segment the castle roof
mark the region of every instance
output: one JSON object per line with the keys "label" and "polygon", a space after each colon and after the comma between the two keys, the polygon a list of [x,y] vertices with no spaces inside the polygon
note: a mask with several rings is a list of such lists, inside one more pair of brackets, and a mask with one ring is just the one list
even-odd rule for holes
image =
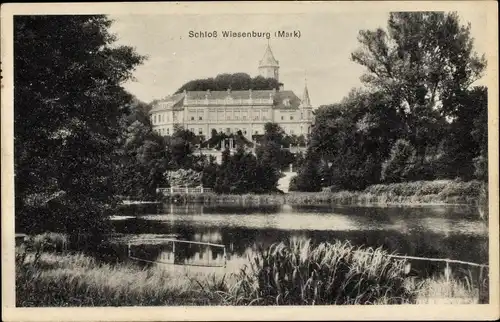
{"label": "castle roof", "polygon": [[[182,93],[178,93],[157,101],[154,105],[150,112],[154,112],[167,109],[182,109],[183,102],[184,98],[184,94]],[[162,105],[158,103],[162,103],[164,105]]]}
{"label": "castle roof", "polygon": [[229,97],[233,99],[248,99],[251,97],[254,99],[267,99],[273,96],[274,90],[236,90],[234,91],[189,91],[185,93],[188,99],[198,100],[202,100],[206,98],[211,99],[225,99]]}
{"label": "castle roof", "polygon": [[264,54],[264,55],[259,64],[259,67],[269,67],[267,66],[279,67],[279,63],[275,58],[273,54],[269,45],[268,43],[268,45]]}
{"label": "castle roof", "polygon": [[[173,95],[157,102],[150,112],[154,112],[172,108],[175,109],[183,109],[186,99],[191,106],[191,102],[196,100],[200,102],[196,104],[203,108],[205,99],[212,100],[220,100],[224,101],[228,99],[236,101],[229,105],[238,105],[238,100],[265,100],[272,99],[272,104],[263,104],[279,109],[296,109],[300,106],[301,101],[293,91],[263,90],[239,90],[237,91],[188,91]],[[244,101],[241,105],[249,105],[248,101]],[[212,106],[215,104],[209,104]]]}

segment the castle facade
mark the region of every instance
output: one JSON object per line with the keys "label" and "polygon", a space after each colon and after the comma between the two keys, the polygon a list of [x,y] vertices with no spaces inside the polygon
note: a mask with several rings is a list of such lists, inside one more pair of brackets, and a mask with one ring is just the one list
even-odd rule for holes
{"label": "castle facade", "polygon": [[[180,125],[197,135],[202,135],[209,138],[213,130],[229,134],[241,131],[246,138],[251,140],[253,135],[264,134],[264,125],[269,122],[277,123],[283,128],[287,135],[308,135],[313,121],[313,115],[307,85],[305,85],[301,99],[293,92],[282,88],[270,90],[206,91],[185,91],[168,97],[157,102],[150,112],[151,121],[153,126],[153,130],[162,135],[171,135],[174,130],[174,125]],[[258,66],[259,75],[268,78],[273,78],[279,81],[279,63],[275,58],[268,44],[264,55]]]}

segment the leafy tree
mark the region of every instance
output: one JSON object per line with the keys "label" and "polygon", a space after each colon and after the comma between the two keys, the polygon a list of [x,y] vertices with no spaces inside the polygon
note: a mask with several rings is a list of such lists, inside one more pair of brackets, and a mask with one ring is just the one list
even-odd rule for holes
{"label": "leafy tree", "polygon": [[173,135],[169,138],[167,144],[170,150],[171,160],[170,167],[174,169],[183,168],[187,169],[191,167],[193,162],[192,156],[194,149],[194,145],[196,142],[196,135],[190,131],[180,126],[175,126]]}
{"label": "leafy tree", "polygon": [[167,168],[169,158],[164,139],[156,133],[152,131],[151,127],[138,121],[134,121],[126,130],[122,145],[120,152],[121,159],[118,163],[117,179],[120,184],[117,191],[122,195],[146,198],[151,198],[155,196],[157,187],[166,184],[163,174]]}
{"label": "leafy tree", "polygon": [[315,153],[311,151],[309,151],[304,162],[304,166],[300,170],[297,176],[293,178],[290,183],[289,190],[292,191],[299,191],[314,192],[321,191],[321,177],[319,169],[319,159]]}
{"label": "leafy tree", "polygon": [[417,162],[416,157],[416,150],[408,141],[402,140],[398,140],[391,150],[391,153],[389,159],[385,161],[382,167],[382,180],[386,182],[395,182],[408,181],[414,179],[415,171]]}
{"label": "leafy tree", "polygon": [[[130,79],[134,70],[144,59],[130,47],[114,45],[115,36],[108,32],[111,22],[107,17],[98,15],[46,15],[42,16],[14,16],[14,115],[16,221],[19,229],[35,232],[48,228],[57,229],[73,234],[82,233],[97,235],[108,228],[106,218],[114,210],[116,186],[114,162],[116,158],[120,128],[119,121],[125,107],[133,99],[120,84]],[[48,202],[31,204],[38,194],[42,200],[52,200],[50,207],[40,211]]]}
{"label": "leafy tree", "polygon": [[341,103],[322,107],[316,112],[316,121],[310,136],[310,149],[307,153],[314,152],[322,163],[331,162],[332,166],[330,170],[319,172],[323,177],[323,184],[331,183],[346,189],[363,189],[367,185],[379,182],[382,162],[386,159],[393,144],[401,133],[399,118],[391,100],[386,98],[384,94],[379,92],[373,93],[358,90],[350,93]]}
{"label": "leafy tree", "polygon": [[367,68],[367,72],[362,79],[366,84],[377,90],[385,93],[395,101],[405,132],[405,136],[415,148],[420,163],[424,161],[426,148],[440,140],[443,121],[438,115],[453,117],[461,106],[457,103],[462,95],[482,74],[486,65],[484,56],[480,57],[473,51],[473,41],[470,35],[470,25],[466,26],[461,25],[457,13],[431,12],[402,12],[390,14],[387,29],[365,30],[360,31],[358,39],[361,45],[360,49],[352,53],[352,60]]}
{"label": "leafy tree", "polygon": [[214,188],[216,184],[217,174],[217,166],[215,158],[212,156],[209,157],[208,164],[203,168],[202,175],[202,183],[203,187]]}

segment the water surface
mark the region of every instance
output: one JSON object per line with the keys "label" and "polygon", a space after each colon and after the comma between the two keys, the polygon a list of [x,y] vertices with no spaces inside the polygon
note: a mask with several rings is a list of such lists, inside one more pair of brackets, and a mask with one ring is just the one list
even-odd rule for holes
{"label": "water surface", "polygon": [[[300,207],[287,205],[262,208],[222,207],[209,207],[201,205],[184,205],[180,206],[162,204],[158,205],[129,205],[122,209],[123,216],[116,216],[113,221],[117,232],[139,236],[147,234],[173,235],[176,239],[225,245],[226,262],[224,258],[224,248],[194,244],[176,244],[175,252],[172,243],[150,243],[146,245],[131,245],[132,257],[168,263],[209,266],[224,266],[238,268],[260,247],[265,247],[276,242],[292,240],[310,240],[314,243],[324,242],[347,241],[354,245],[376,248],[380,247],[392,253],[411,256],[454,259],[479,263],[487,263],[488,250],[487,227],[480,219],[475,208],[466,206],[372,207],[345,207],[316,206]],[[440,271],[440,263],[418,262],[411,265],[425,274]]]}

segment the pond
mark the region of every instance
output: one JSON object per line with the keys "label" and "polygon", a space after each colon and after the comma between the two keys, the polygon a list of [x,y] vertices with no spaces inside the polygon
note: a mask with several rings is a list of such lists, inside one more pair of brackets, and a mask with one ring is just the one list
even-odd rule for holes
{"label": "pond", "polygon": [[[238,270],[258,248],[282,241],[310,239],[313,244],[321,242],[349,241],[353,245],[377,248],[381,247],[391,253],[421,257],[444,258],[488,264],[488,229],[486,224],[480,219],[476,208],[465,206],[431,206],[405,207],[391,206],[386,207],[366,206],[362,207],[346,206],[313,206],[303,207],[286,205],[261,208],[249,208],[225,206],[181,205],[158,204],[160,205],[128,205],[122,209],[122,216],[115,217],[113,221],[117,233],[137,236],[158,235],[168,235],[183,240],[224,245],[227,259],[227,267]],[[215,267],[224,265],[224,248],[184,243],[176,243],[174,252],[172,243],[152,243],[145,245],[132,245],[130,251],[134,257],[150,261]],[[442,269],[443,263],[417,261],[411,265],[422,275],[431,274]]]}

